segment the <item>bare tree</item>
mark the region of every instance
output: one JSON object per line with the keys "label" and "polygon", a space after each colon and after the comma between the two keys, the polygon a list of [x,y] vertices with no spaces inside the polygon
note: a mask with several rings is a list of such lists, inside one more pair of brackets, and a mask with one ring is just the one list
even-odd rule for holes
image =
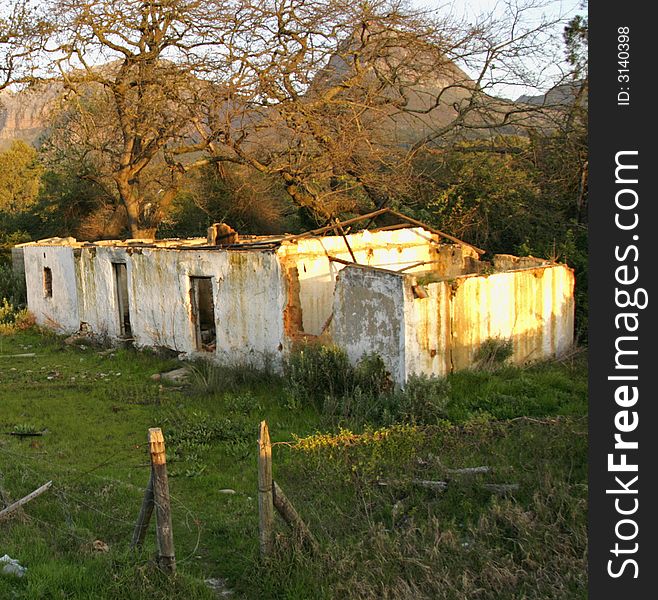
{"label": "bare tree", "polygon": [[297,0],[141,0],[51,0],[49,10],[58,16],[58,28],[47,49],[65,87],[75,98],[75,111],[69,105],[64,120],[80,151],[99,168],[101,184],[114,186],[132,236],[151,236],[178,189],[185,173],[200,166],[234,163],[280,179],[295,203],[309,208],[325,221],[341,211],[356,211],[393,201],[411,192],[414,158],[423,148],[492,131],[497,133],[542,125],[532,109],[497,99],[488,93],[498,82],[529,84],[522,62],[549,49],[544,38],[555,22],[524,20],[524,13],[535,6],[510,3],[509,11],[499,18],[489,15],[472,24],[411,11],[397,1]]}
{"label": "bare tree", "polygon": [[28,0],[15,0],[0,3],[0,89],[4,89],[12,84],[26,83],[33,80],[38,63],[34,59],[42,48],[47,37],[52,29],[52,25],[47,18],[47,14],[39,3],[32,2]]}
{"label": "bare tree", "polygon": [[[204,139],[214,139],[208,148],[219,160],[235,160],[282,178],[291,197],[302,206],[311,206],[324,220],[342,210],[359,210],[359,202],[380,205],[409,195],[414,186],[414,160],[422,149],[439,147],[478,135],[500,140],[499,133],[518,133],[521,129],[546,127],[546,119],[538,115],[538,107],[521,106],[495,98],[491,93],[503,81],[507,86],[541,84],[541,78],[523,69],[523,61],[533,58],[546,63],[560,47],[551,45],[546,38],[556,21],[526,20],[525,15],[540,5],[511,3],[501,17],[486,15],[474,24],[460,22],[451,17],[435,18],[406,10],[392,2],[353,4],[336,2],[306,3],[258,3],[258,15],[249,26],[249,38],[259,40],[257,47],[237,43],[231,48],[232,71],[239,76],[229,84],[237,99],[234,116],[213,119],[212,112],[223,106],[219,101],[209,103],[210,115],[203,119]],[[470,76],[456,65],[456,61],[468,67]]]}

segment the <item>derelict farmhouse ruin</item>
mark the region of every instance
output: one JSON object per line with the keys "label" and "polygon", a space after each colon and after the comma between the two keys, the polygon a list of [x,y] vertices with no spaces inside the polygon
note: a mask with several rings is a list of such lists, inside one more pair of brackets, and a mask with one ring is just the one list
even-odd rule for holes
{"label": "derelict farmhouse ruin", "polygon": [[355,219],[300,235],[220,237],[224,226],[210,228],[208,238],[148,241],[142,240],[84,242],[57,238],[23,244],[15,249],[15,259],[24,264],[29,308],[39,324],[62,333],[73,333],[83,329],[114,340],[129,338],[137,346],[161,346],[191,355],[201,353],[223,362],[280,365],[297,341],[316,339],[344,348],[353,362],[366,353],[379,353],[396,381],[403,384],[412,372],[442,375],[472,365],[478,348],[489,338],[513,341],[513,361],[518,363],[560,355],[573,343],[574,275],[569,267],[542,259],[496,255],[491,262],[479,260],[483,251],[417,222],[379,229],[346,234],[344,228],[362,220]]}

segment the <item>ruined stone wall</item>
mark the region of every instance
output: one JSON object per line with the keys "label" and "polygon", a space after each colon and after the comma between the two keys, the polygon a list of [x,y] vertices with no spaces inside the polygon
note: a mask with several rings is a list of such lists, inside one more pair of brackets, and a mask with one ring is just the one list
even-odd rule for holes
{"label": "ruined stone wall", "polygon": [[392,377],[397,382],[406,381],[405,360],[405,294],[411,293],[411,289],[405,290],[405,276],[378,271],[364,267],[349,267],[341,272],[336,288],[333,305],[333,317],[330,329],[332,341],[345,350],[351,362],[356,363],[364,354],[375,353],[381,357]]}
{"label": "ruined stone wall", "polygon": [[[26,282],[28,307],[35,316],[38,324],[61,333],[71,333],[78,330],[80,321],[78,306],[76,266],[73,247],[64,245],[59,246],[23,246],[23,253]],[[47,296],[44,284],[44,275],[45,269],[49,269],[52,277],[52,296]]]}
{"label": "ruined stone wall", "polygon": [[[131,332],[136,346],[161,346],[187,353],[197,352],[197,343],[191,305],[191,277],[211,277],[215,312],[216,356],[220,361],[230,363],[240,362],[261,365],[270,360],[279,366],[286,346],[283,319],[287,290],[278,259],[273,252],[252,252],[113,246],[100,244],[86,247],[31,245],[24,246],[29,307],[39,323],[64,333],[76,332],[84,322],[93,333],[113,339],[121,335],[120,319],[114,263],[125,263],[128,283],[128,305]],[[42,273],[46,265],[53,270],[53,298],[44,298]]]}
{"label": "ruined stone wall", "polygon": [[433,373],[441,375],[473,366],[479,347],[489,339],[511,340],[513,349],[512,361],[519,364],[560,355],[572,345],[574,325],[574,271],[563,265],[551,265],[480,276],[473,275],[458,277],[453,280],[429,284],[424,288],[429,296],[425,299],[415,298],[407,303],[405,310],[405,322],[407,329],[406,373]]}
{"label": "ruined stone wall", "polygon": [[[451,277],[474,272],[477,255],[471,248],[455,245],[438,245],[436,236],[421,228],[408,228],[395,230],[374,232],[364,231],[346,236],[358,264],[394,270],[411,267],[404,272],[426,271],[430,269]],[[314,238],[305,238],[283,244],[277,253],[285,265],[296,268],[299,284],[299,303],[303,333],[319,336],[331,315],[337,275],[345,268],[344,264],[330,261],[329,256],[351,262],[352,258],[344,239],[340,235]],[[414,266],[421,262],[428,264]]]}
{"label": "ruined stone wall", "polygon": [[191,277],[211,277],[215,311],[216,357],[224,363],[247,362],[261,365],[270,358],[279,363],[283,345],[283,310],[285,303],[285,290],[278,262],[274,253],[162,249],[142,248],[133,252],[130,260],[129,285],[131,320],[135,343],[140,346],[152,345],[163,346],[190,353],[197,351],[194,328],[191,317]]}
{"label": "ruined stone wall", "polygon": [[95,334],[112,339],[119,337],[121,333],[119,323],[119,308],[117,302],[117,294],[112,263],[123,263],[127,265],[129,282],[131,265],[126,248],[103,247],[76,248],[75,252],[76,258],[76,282],[80,322],[86,324]]}
{"label": "ruined stone wall", "polygon": [[356,361],[364,352],[376,352],[381,355],[395,380],[402,385],[412,373],[442,375],[472,366],[479,347],[489,339],[511,340],[513,347],[512,361],[518,363],[558,356],[567,350],[573,342],[574,310],[574,271],[563,265],[550,265],[482,276],[474,275],[459,276],[451,280],[424,285],[420,294],[414,277],[361,268],[349,267],[342,271],[337,285],[331,334],[334,343],[346,349],[351,360]]}

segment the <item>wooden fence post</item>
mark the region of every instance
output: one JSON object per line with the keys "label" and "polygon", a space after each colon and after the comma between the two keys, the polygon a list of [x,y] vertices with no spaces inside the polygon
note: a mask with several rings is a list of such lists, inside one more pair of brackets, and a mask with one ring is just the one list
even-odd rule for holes
{"label": "wooden fence post", "polygon": [[268,427],[266,421],[262,421],[260,424],[258,445],[259,449],[258,462],[258,496],[259,518],[259,540],[261,557],[265,558],[271,555],[273,544],[274,511],[273,500],[272,459],[271,445]]}
{"label": "wooden fence post", "polygon": [[141,547],[154,509],[153,477],[153,470],[152,468],[148,484],[146,489],[138,518],[135,527],[131,544],[131,548]]}
{"label": "wooden fence post", "polygon": [[158,551],[158,565],[166,572],[174,574],[176,569],[169,493],[164,438],[160,428],[150,428],[148,432],[148,438],[152,469],[153,491],[153,499],[156,517],[156,532]]}

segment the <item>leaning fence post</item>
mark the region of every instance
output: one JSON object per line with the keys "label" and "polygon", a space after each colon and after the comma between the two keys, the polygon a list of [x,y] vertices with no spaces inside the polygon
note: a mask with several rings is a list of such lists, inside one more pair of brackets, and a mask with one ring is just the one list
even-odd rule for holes
{"label": "leaning fence post", "polygon": [[268,427],[266,421],[260,422],[258,446],[259,447],[258,464],[258,496],[259,518],[259,535],[260,553],[263,558],[267,557],[272,553],[273,539],[274,511],[273,500],[272,463],[272,454],[271,445]]}
{"label": "leaning fence post", "polygon": [[317,541],[306,524],[299,515],[294,507],[275,480],[273,482],[273,500],[274,506],[284,520],[302,539],[310,548],[315,553],[319,553],[319,546]]}
{"label": "leaning fence post", "polygon": [[3,518],[21,508],[25,504],[29,502],[43,493],[49,489],[52,485],[52,481],[49,481],[32,492],[26,496],[8,506],[0,511],[0,518]]}
{"label": "leaning fence post", "polygon": [[166,572],[173,574],[176,569],[169,493],[164,438],[160,428],[150,428],[148,432],[148,439],[152,470],[153,486],[153,499],[156,517],[156,532],[158,552],[158,565]]}
{"label": "leaning fence post", "polygon": [[146,489],[138,518],[135,527],[131,544],[131,548],[141,547],[151,518],[154,507],[153,481],[154,479],[152,468],[148,484]]}

